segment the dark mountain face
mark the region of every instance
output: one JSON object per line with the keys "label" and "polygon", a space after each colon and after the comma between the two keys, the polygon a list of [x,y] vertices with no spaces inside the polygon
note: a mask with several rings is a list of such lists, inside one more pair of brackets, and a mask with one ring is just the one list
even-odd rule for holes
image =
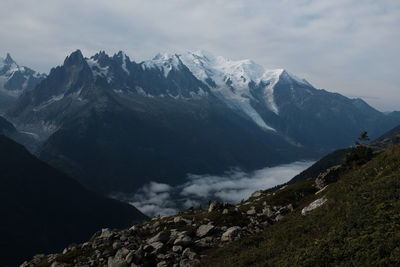
{"label": "dark mountain face", "polygon": [[[225,108],[207,100],[181,103],[173,99],[163,100],[162,107],[149,109],[146,105],[154,105],[153,101],[149,103],[145,98],[135,104],[135,110],[108,107],[104,112],[94,109],[88,110],[86,115],[66,125],[48,138],[39,157],[50,163],[66,170],[76,170],[72,174],[89,187],[103,192],[118,191],[131,192],[150,180],[174,184],[184,183],[187,173],[221,173],[231,166],[240,166],[250,169],[260,168],[266,163],[277,164],[288,159],[293,161],[301,151],[284,142],[279,136],[272,134],[268,135],[258,127],[254,127],[248,120],[235,116]],[[74,168],[78,162],[80,167]],[[71,165],[65,167],[66,162]]]}
{"label": "dark mountain face", "polygon": [[40,146],[40,142],[39,142],[34,134],[27,133],[18,131],[11,122],[0,116],[0,134],[4,135],[13,140],[25,146],[31,151],[36,151],[39,146]]}
{"label": "dark mountain face", "polygon": [[350,99],[338,94],[316,89],[312,87],[283,79],[283,81],[278,82],[275,87],[275,99],[280,111],[278,122],[282,131],[304,146],[317,151],[329,151],[329,149],[348,146],[364,130],[369,132],[371,136],[376,136],[382,132],[382,129],[387,129],[392,127],[392,122],[384,115],[371,107],[360,99]]}
{"label": "dark mountain face", "polygon": [[39,82],[45,78],[44,74],[37,73],[37,72],[29,68],[24,66],[20,66],[11,58],[10,54],[7,54],[6,58],[0,58],[0,114],[5,112],[15,101],[18,96],[24,91],[28,91],[33,89]]}
{"label": "dark mountain face", "polygon": [[4,136],[0,134],[0,210],[2,217],[0,224],[0,233],[2,237],[0,243],[0,248],[2,252],[2,264],[14,266],[38,253],[49,252],[57,252],[64,247],[73,242],[80,242],[87,239],[95,232],[105,227],[116,228],[126,227],[136,222],[144,220],[145,216],[132,206],[100,196],[82,187],[79,183],[32,156],[25,148]]}
{"label": "dark mountain face", "polygon": [[232,167],[239,167],[248,170],[300,159],[318,157],[336,148],[350,145],[362,130],[366,130],[373,136],[399,123],[396,116],[387,116],[375,110],[359,99],[350,99],[340,95],[317,89],[283,70],[266,71],[260,66],[251,61],[230,61],[207,54],[158,55],[152,60],[139,63],[133,62],[122,52],[110,57],[102,51],[89,59],[78,50],[67,57],[63,65],[51,70],[50,75],[33,90],[23,94],[6,116],[20,128],[38,134],[44,142],[39,155],[42,159],[62,169],[92,189],[107,193],[118,191],[131,192],[150,180],[172,184],[184,182],[187,173],[220,173]]}
{"label": "dark mountain face", "polygon": [[16,130],[12,123],[11,123],[4,118],[0,116],[0,134],[1,134],[5,135],[9,133],[13,133],[17,131]]}

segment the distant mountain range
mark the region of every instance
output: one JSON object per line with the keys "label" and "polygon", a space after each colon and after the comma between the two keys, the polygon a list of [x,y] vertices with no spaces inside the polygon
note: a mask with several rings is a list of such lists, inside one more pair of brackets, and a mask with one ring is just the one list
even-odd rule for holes
{"label": "distant mountain range", "polygon": [[0,58],[0,113],[2,113],[7,109],[14,103],[16,99],[22,92],[31,90],[42,80],[47,76],[45,74],[41,74],[29,68],[24,66],[20,66],[14,61],[8,52],[5,58]]}
{"label": "distant mountain range", "polygon": [[214,56],[206,52],[194,52],[182,54],[159,54],[152,60],[137,63],[132,61],[122,51],[110,57],[104,51],[86,59],[78,49],[66,58],[63,65],[52,69],[49,75],[32,90],[25,91],[5,116],[21,130],[33,133],[43,142],[38,153],[41,159],[63,170],[93,190],[104,193],[119,191],[132,192],[151,180],[172,184],[183,183],[188,173],[221,173],[234,166],[249,170],[306,158],[316,158],[339,147],[347,147],[365,129],[373,138],[400,123],[399,113],[382,114],[360,99],[350,99],[338,94],[314,88],[310,83],[291,74],[285,70],[268,70],[250,60],[234,61]]}

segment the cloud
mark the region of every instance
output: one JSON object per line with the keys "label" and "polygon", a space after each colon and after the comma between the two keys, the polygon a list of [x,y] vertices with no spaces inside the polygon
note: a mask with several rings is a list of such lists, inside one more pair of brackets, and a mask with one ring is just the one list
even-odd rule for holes
{"label": "cloud", "polygon": [[247,198],[254,192],[261,189],[266,189],[286,182],[297,174],[311,165],[311,162],[293,162],[295,163],[281,165],[274,167],[269,167],[249,173],[238,170],[231,170],[222,176],[208,175],[189,175],[189,181],[183,185],[180,193],[182,196],[207,199],[217,199],[228,202],[235,203]]}
{"label": "cloud", "polygon": [[163,215],[170,215],[176,213],[176,205],[171,197],[171,193],[174,189],[170,185],[154,182],[150,182],[139,189],[136,193],[132,195],[128,195],[120,193],[115,193],[110,196],[113,198],[115,198],[125,202],[128,202],[133,205],[141,211],[146,214],[150,216]]}
{"label": "cloud", "polygon": [[244,172],[238,169],[233,169],[228,171],[223,175],[188,175],[187,182],[183,184],[173,187],[169,185],[153,182],[148,183],[132,195],[116,194],[112,195],[112,197],[128,202],[136,207],[144,213],[151,217],[159,215],[170,215],[175,213],[179,210],[184,210],[190,207],[198,208],[201,205],[206,208],[209,200],[215,200],[232,203],[238,203],[243,199],[247,199],[253,192],[263,189],[267,189],[285,183],[297,174],[310,166],[314,162],[304,161],[264,168],[253,172]]}
{"label": "cloud", "polygon": [[102,49],[112,53],[123,50],[132,58],[139,61],[153,57],[157,52],[177,52],[202,49],[233,59],[250,58],[268,68],[285,68],[301,77],[305,78],[317,86],[345,94],[379,97],[370,102],[381,109],[400,108],[399,81],[397,77],[400,66],[400,53],[397,47],[400,42],[400,2],[396,0],[345,0],[327,1],[309,0],[285,1],[243,0],[205,0],[201,1],[189,0],[150,1],[136,0],[93,1],[63,0],[58,1],[44,0],[39,2],[24,0],[2,0],[0,4],[0,9],[5,11],[0,18],[0,35],[2,39],[0,46],[0,53],[11,52],[16,60],[23,64],[34,67],[46,72],[52,67],[61,63],[67,54],[80,47],[86,55],[90,55]]}

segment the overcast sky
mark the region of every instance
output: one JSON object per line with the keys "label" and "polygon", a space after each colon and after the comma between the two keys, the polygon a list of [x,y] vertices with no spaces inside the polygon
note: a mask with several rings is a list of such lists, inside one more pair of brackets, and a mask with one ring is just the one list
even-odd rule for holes
{"label": "overcast sky", "polygon": [[123,49],[135,62],[151,58],[158,52],[181,52],[193,50],[203,50],[235,60],[249,58],[268,68],[284,68],[300,77],[305,78],[316,87],[338,92],[351,97],[361,97],[376,108],[382,111],[400,109],[399,77],[400,63],[400,0],[320,0],[272,1],[262,0],[120,0],[39,0],[0,0],[0,56],[4,57],[6,52],[10,52],[17,63],[48,73],[51,67],[61,64],[67,54],[79,48],[87,57],[100,50],[105,50],[109,55]]}

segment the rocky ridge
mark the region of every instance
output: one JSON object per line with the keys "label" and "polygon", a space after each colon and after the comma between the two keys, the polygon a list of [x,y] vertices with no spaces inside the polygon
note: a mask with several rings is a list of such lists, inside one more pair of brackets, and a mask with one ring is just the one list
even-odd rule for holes
{"label": "rocky ridge", "polygon": [[[20,266],[108,266],[112,267],[121,266],[192,266],[199,263],[207,250],[216,247],[221,247],[229,243],[258,233],[275,223],[283,219],[288,214],[294,211],[298,206],[297,200],[276,206],[276,199],[280,196],[290,194],[292,189],[284,186],[275,190],[255,191],[248,200],[235,205],[217,202],[211,202],[207,210],[199,209],[179,213],[173,216],[166,216],[156,217],[151,220],[139,225],[135,225],[128,229],[120,230],[104,229],[94,234],[90,240],[82,244],[72,244],[60,254],[42,255],[36,255],[33,260],[24,263]],[[319,190],[315,185],[311,187],[313,193]]]}

